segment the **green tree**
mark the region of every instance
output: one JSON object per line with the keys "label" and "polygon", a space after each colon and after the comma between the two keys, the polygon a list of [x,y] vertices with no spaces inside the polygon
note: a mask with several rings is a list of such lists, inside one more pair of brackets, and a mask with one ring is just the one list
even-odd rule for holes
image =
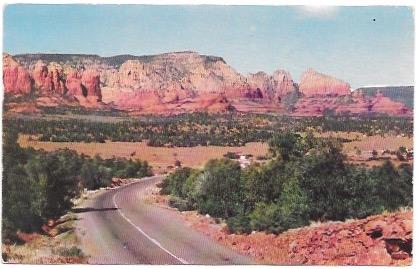
{"label": "green tree", "polygon": [[380,204],[384,205],[384,208],[390,210],[394,210],[404,205],[410,205],[412,201],[412,196],[413,190],[412,181],[413,175],[411,167],[412,166],[406,165],[401,166],[400,174],[391,162],[387,160],[381,167],[374,168],[371,173],[377,182],[376,193],[380,200]]}
{"label": "green tree", "polygon": [[3,176],[3,191],[3,195],[2,218],[3,222],[2,229],[3,238],[17,239],[15,237],[14,231],[18,230],[27,231],[25,232],[37,231],[43,221],[42,214],[44,209],[46,197],[41,183],[29,178],[21,164],[10,168],[8,170]]}
{"label": "green tree", "polygon": [[30,160],[26,167],[30,179],[40,183],[45,188],[46,202],[43,212],[44,217],[54,217],[59,216],[72,207],[71,199],[78,195],[80,181],[79,170],[82,164],[81,160],[75,151],[65,150],[61,150],[59,151],[43,154],[42,154]]}
{"label": "green tree", "polygon": [[186,197],[186,193],[184,191],[184,185],[186,181],[191,174],[193,170],[192,169],[187,167],[182,167],[184,168],[179,168],[174,172],[165,178],[161,185],[161,193],[166,195],[168,194],[184,198]]}
{"label": "green tree", "polygon": [[268,142],[270,151],[274,157],[280,156],[284,161],[288,161],[292,158],[297,157],[301,157],[304,153],[304,149],[301,136],[294,133],[287,132],[285,133],[275,134]]}
{"label": "green tree", "polygon": [[203,213],[207,213],[215,217],[229,218],[235,215],[235,214],[242,206],[243,197],[242,192],[241,169],[237,162],[226,159],[222,159],[220,160],[210,160],[205,166],[203,173],[203,180],[197,203],[198,209]]}

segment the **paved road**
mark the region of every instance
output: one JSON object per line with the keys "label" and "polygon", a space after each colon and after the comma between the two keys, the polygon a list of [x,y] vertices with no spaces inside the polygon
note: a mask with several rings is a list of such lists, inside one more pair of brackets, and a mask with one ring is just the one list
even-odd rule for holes
{"label": "paved road", "polygon": [[249,258],[241,255],[225,247],[187,226],[173,211],[162,208],[144,200],[145,194],[148,188],[152,187],[158,182],[162,180],[162,176],[153,176],[120,188],[110,190],[84,202],[79,208],[77,227],[77,231],[81,238],[83,251],[90,256],[89,263],[96,264],[248,264],[252,262]]}

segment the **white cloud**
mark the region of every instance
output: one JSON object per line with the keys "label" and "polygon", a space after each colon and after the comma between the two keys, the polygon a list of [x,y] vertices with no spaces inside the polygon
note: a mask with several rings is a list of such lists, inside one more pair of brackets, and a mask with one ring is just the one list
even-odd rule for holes
{"label": "white cloud", "polygon": [[332,6],[318,5],[314,6],[312,5],[308,5],[306,6],[302,6],[299,8],[301,14],[307,17],[323,18],[326,19],[335,17],[338,12],[339,7],[337,6]]}

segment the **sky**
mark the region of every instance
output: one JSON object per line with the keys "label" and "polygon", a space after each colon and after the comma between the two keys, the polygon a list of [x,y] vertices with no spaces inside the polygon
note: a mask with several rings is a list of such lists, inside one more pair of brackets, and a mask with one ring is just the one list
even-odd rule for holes
{"label": "sky", "polygon": [[3,50],[11,54],[30,53],[62,53],[95,54],[106,56],[122,54],[149,55],[177,51],[193,50],[201,54],[221,56],[230,65],[239,72],[245,74],[261,71],[271,73],[275,70],[284,69],[290,72],[294,80],[298,82],[302,73],[309,68],[331,75],[349,82],[352,88],[368,85],[414,85],[414,26],[413,9],[409,7],[371,6],[364,7],[254,6],[212,6],[206,5],[184,6],[116,5],[9,5],[4,8]]}

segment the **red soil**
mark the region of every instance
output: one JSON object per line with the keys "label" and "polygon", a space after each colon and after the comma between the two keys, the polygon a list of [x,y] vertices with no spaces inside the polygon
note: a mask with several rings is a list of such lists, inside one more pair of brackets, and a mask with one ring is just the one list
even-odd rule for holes
{"label": "red soil", "polygon": [[[278,235],[255,232],[249,235],[229,234],[225,224],[217,224],[213,218],[201,215],[192,210],[185,212],[179,212],[179,216],[184,219],[187,224],[222,244],[232,248],[245,255],[251,256],[260,263],[269,264],[296,265],[410,265],[412,261],[411,249],[412,245],[412,211],[400,212],[378,215],[359,220],[349,220],[345,222],[328,222],[290,230]],[[163,206],[167,207],[167,199],[153,191],[153,200]]]}

